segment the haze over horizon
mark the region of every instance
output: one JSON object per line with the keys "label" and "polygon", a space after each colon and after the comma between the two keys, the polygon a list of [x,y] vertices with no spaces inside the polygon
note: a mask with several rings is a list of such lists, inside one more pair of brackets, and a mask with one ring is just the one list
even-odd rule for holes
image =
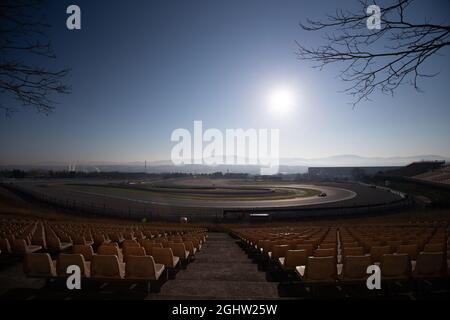
{"label": "haze over horizon", "polygon": [[[402,158],[425,155],[437,155],[450,159],[450,110],[449,106],[450,60],[444,54],[426,65],[429,72],[446,71],[420,82],[422,93],[409,86],[401,87],[393,98],[376,92],[371,101],[363,101],[353,109],[351,97],[341,92],[346,86],[336,76],[337,68],[312,69],[311,64],[295,59],[296,41],[312,47],[321,43],[317,35],[302,31],[298,24],[309,18],[320,19],[335,11],[337,6],[351,9],[358,5],[357,1],[347,0],[338,3],[330,0],[307,3],[296,0],[269,0],[261,7],[258,0],[211,3],[205,0],[191,1],[135,1],[132,6],[123,2],[90,1],[84,0],[77,1],[83,12],[83,30],[72,32],[65,27],[66,9],[70,1],[50,1],[45,13],[51,26],[49,37],[56,53],[58,66],[71,68],[72,94],[57,97],[58,104],[54,113],[45,116],[29,110],[16,113],[9,119],[0,118],[0,164],[115,162],[119,163],[168,160],[174,143],[170,140],[171,132],[178,128],[193,129],[194,120],[203,120],[205,128],[224,130],[230,128],[280,128],[280,158],[318,159],[340,155],[358,155],[362,157]],[[417,2],[411,9],[412,14],[422,18],[429,16],[448,23],[449,1],[440,0],[432,7]],[[267,104],[279,88],[289,88],[292,94],[291,108],[283,114],[274,114]],[[289,99],[281,94],[275,95],[279,99]]]}
{"label": "haze over horizon", "polygon": [[[284,167],[292,167],[292,170],[303,168],[318,166],[381,166],[401,166],[420,161],[450,161],[450,157],[439,155],[420,155],[401,157],[364,157],[356,155],[336,155],[322,158],[280,158],[280,165]],[[166,169],[171,172],[177,168],[196,168],[209,167],[204,164],[196,165],[194,164],[177,166],[173,164],[171,160],[165,160],[149,161],[143,160],[141,161],[120,162],[106,161],[72,161],[68,162],[54,161],[49,161],[29,163],[0,163],[0,168],[18,168],[33,169],[31,168],[61,169],[68,166],[73,167],[79,167],[95,169],[103,168],[103,171],[107,170],[116,171],[138,171],[145,167],[150,170],[152,168],[160,171]],[[248,164],[240,165],[233,165],[221,164],[223,165],[210,166],[209,172],[215,168],[227,170],[234,167],[237,171],[241,170],[244,171],[253,166]]]}

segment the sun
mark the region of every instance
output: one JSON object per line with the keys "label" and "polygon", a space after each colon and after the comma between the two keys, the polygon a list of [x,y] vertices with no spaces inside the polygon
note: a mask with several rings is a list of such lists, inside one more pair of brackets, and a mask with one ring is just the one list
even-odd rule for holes
{"label": "sun", "polygon": [[293,91],[288,88],[281,87],[275,89],[269,94],[268,99],[268,106],[269,110],[272,114],[281,116],[289,114],[293,109],[295,105],[296,101]]}

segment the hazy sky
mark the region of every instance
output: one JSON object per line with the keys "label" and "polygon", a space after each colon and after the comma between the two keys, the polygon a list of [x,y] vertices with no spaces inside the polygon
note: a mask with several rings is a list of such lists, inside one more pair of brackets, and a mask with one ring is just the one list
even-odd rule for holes
{"label": "hazy sky", "polygon": [[[202,120],[205,128],[280,128],[281,157],[321,157],[338,154],[356,154],[364,156],[402,156],[432,154],[450,156],[450,62],[448,49],[427,66],[430,71],[442,71],[437,77],[420,82],[423,92],[417,92],[410,86],[402,87],[394,97],[378,94],[353,109],[351,97],[339,91],[345,88],[337,77],[336,67],[321,71],[311,68],[311,64],[295,58],[296,40],[310,46],[322,43],[319,34],[304,32],[298,24],[308,18],[319,19],[339,7],[357,8],[357,1],[235,0],[87,1],[53,1],[49,3],[46,13],[52,27],[48,32],[58,58],[56,65],[73,69],[67,82],[73,87],[70,95],[57,97],[58,104],[55,112],[47,117],[28,110],[17,113],[10,119],[0,118],[0,164],[52,161],[135,161],[169,159],[172,146],[170,135],[175,128],[193,129],[193,120]],[[297,103],[290,114],[278,117],[269,112],[267,106],[268,95],[277,87],[289,87],[295,94]],[[414,13],[421,17],[436,17],[448,24],[449,1],[419,1]],[[82,9],[82,31],[66,30],[66,6],[77,3]]]}

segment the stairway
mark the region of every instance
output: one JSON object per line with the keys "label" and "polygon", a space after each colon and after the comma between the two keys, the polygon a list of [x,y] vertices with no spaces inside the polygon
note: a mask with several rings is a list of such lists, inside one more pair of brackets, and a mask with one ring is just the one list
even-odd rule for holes
{"label": "stairway", "polygon": [[275,282],[268,282],[264,272],[258,271],[257,264],[253,263],[230,236],[225,233],[209,233],[208,238],[201,251],[196,254],[195,260],[188,265],[187,269],[181,270],[177,273],[176,278],[165,283],[162,287],[160,293],[148,295],[148,299],[274,299],[279,298],[278,289],[278,284]]}

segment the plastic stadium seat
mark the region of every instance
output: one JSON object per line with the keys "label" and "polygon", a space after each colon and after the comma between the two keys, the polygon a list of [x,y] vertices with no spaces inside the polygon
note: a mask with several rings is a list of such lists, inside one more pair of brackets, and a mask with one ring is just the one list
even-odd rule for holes
{"label": "plastic stadium seat", "polygon": [[105,255],[114,255],[119,256],[119,248],[115,246],[107,245],[103,245],[98,248],[98,254]]}
{"label": "plastic stadium seat", "polygon": [[149,256],[130,256],[125,268],[125,278],[133,280],[143,280],[154,281],[159,279],[163,273],[165,269],[164,264],[155,263],[153,257]]}
{"label": "plastic stadium seat", "polygon": [[440,277],[444,275],[443,265],[444,261],[443,253],[433,252],[422,252],[418,254],[418,255],[413,272],[413,278],[431,278]]}
{"label": "plastic stadium seat", "polygon": [[172,243],[171,242],[170,247],[172,250],[174,255],[180,258],[181,261],[186,261],[189,257],[189,251],[187,251],[184,244],[182,243]]}
{"label": "plastic stadium seat", "polygon": [[360,244],[359,243],[355,241],[356,242],[343,242],[342,245],[343,248],[360,247]]}
{"label": "plastic stadium seat", "polygon": [[350,255],[344,256],[341,278],[342,282],[357,282],[364,281],[367,277],[367,267],[372,264],[371,257],[370,255],[360,255],[356,256]]}
{"label": "plastic stadium seat", "polygon": [[316,248],[317,248],[318,245],[320,241],[320,239],[307,239],[309,240],[304,240],[303,243],[305,244],[309,244],[313,245],[314,250]]}
{"label": "plastic stadium seat", "polygon": [[129,247],[138,247],[141,245],[135,240],[127,239],[122,242],[122,248]]}
{"label": "plastic stadium seat", "polygon": [[306,250],[308,256],[310,256],[312,255],[314,250],[314,246],[311,244],[300,244],[296,246],[296,249],[299,250]]}
{"label": "plastic stadium seat", "polygon": [[5,238],[1,238],[3,239],[0,239],[0,249],[3,255],[7,254],[11,254],[12,252],[9,240]]}
{"label": "plastic stadium seat", "polygon": [[52,236],[47,239],[47,246],[49,250],[56,253],[65,251],[72,247],[72,243],[66,242],[61,242],[59,238],[55,236]]}
{"label": "plastic stadium seat", "polygon": [[297,245],[301,243],[301,241],[297,240],[289,240],[284,243],[284,244],[289,245],[289,249],[291,250],[295,250]]}
{"label": "plastic stadium seat", "polygon": [[110,241],[111,240],[107,240],[103,234],[94,234],[93,237],[94,241],[94,245],[97,247],[98,247],[106,243],[109,243]]}
{"label": "plastic stadium seat", "polygon": [[362,247],[345,247],[343,250],[342,254],[344,257],[349,256],[363,256],[364,254],[364,248]]}
{"label": "plastic stadium seat", "polygon": [[401,254],[408,254],[411,260],[417,260],[418,250],[418,246],[415,244],[410,244],[408,245],[402,245],[398,246],[396,253]]}
{"label": "plastic stadium seat", "polygon": [[117,246],[111,245],[106,245],[104,244],[98,248],[98,254],[101,255],[114,255],[118,257],[119,261],[123,261],[123,256],[121,252]]}
{"label": "plastic stadium seat", "polygon": [[192,237],[183,237],[184,241],[192,241],[193,245],[196,249],[198,251],[200,251],[202,247],[201,242],[200,240]]}
{"label": "plastic stadium seat", "polygon": [[281,257],[285,257],[286,256],[286,252],[289,250],[290,246],[288,245],[274,245],[272,248],[272,252],[268,252],[269,258],[277,260]]}
{"label": "plastic stadium seat", "polygon": [[180,243],[184,243],[184,244],[186,248],[189,252],[189,254],[191,257],[194,256],[197,251],[197,250],[194,246],[193,242],[191,241],[184,241]]}
{"label": "plastic stadium seat", "polygon": [[263,252],[264,248],[266,242],[270,240],[268,240],[258,239],[255,244],[255,246],[259,252]]}
{"label": "plastic stadium seat", "polygon": [[391,247],[389,246],[372,246],[370,250],[370,254],[372,258],[372,262],[379,262],[381,261],[381,257],[385,254],[390,254],[391,252]]}
{"label": "plastic stadium seat", "polygon": [[123,233],[123,237],[125,240],[123,241],[130,240],[132,241],[136,239],[135,235],[134,237],[134,232],[125,232]]}
{"label": "plastic stadium seat", "polygon": [[60,254],[56,261],[56,271],[58,276],[66,277],[68,276],[67,272],[67,268],[71,265],[75,265],[79,266],[81,271],[81,275],[85,277],[90,277],[90,263],[85,261],[83,255],[79,254]]}
{"label": "plastic stadium seat", "polygon": [[427,243],[429,244],[425,244],[423,252],[440,252],[442,253],[444,251],[444,247],[443,243]]}
{"label": "plastic stadium seat", "polygon": [[153,252],[154,248],[163,248],[162,243],[156,243],[152,242],[149,240],[144,240],[143,242],[143,246],[145,249],[147,255],[153,255]]}
{"label": "plastic stadium seat", "polygon": [[162,264],[167,268],[174,269],[176,268],[180,260],[179,257],[173,255],[172,249],[168,248],[153,248],[153,255],[152,255],[156,262]]}
{"label": "plastic stadium seat", "polygon": [[125,239],[123,237],[120,233],[109,233],[108,235],[111,241],[114,242],[118,243],[118,244],[122,243]]}
{"label": "plastic stadium seat", "polygon": [[325,257],[336,256],[336,249],[332,248],[333,249],[316,249],[314,253],[314,256],[317,257]]}
{"label": "plastic stadium seat", "polygon": [[92,240],[86,240],[86,238],[84,237],[74,237],[73,242],[75,244],[81,244],[86,246],[90,246],[94,245],[94,241]]}
{"label": "plastic stadium seat", "polygon": [[137,233],[136,231],[134,235],[136,239],[137,241],[138,239],[138,242],[145,239],[146,237],[141,231],[137,231]]}
{"label": "plastic stadium seat", "polygon": [[273,250],[273,246],[277,244],[276,242],[271,240],[268,240],[261,243],[261,244],[263,251],[263,253],[267,254]]}
{"label": "plastic stadium seat", "polygon": [[322,243],[319,245],[319,249],[335,249],[333,250],[337,251],[337,247],[336,243]]}
{"label": "plastic stadium seat", "polygon": [[166,239],[163,240],[159,241],[161,243],[164,248],[166,248],[170,247],[170,244],[174,242],[172,242]]}
{"label": "plastic stadium seat", "polygon": [[323,283],[335,283],[337,276],[337,264],[336,257],[309,257],[306,266],[297,266],[296,269],[297,273],[306,284]]}
{"label": "plastic stadium seat", "polygon": [[281,257],[278,259],[281,266],[283,270],[293,271],[298,266],[302,266],[306,265],[308,257],[307,254],[306,250],[288,250],[285,257]]}
{"label": "plastic stadium seat", "polygon": [[91,277],[99,279],[120,279],[124,278],[125,272],[125,266],[123,263],[119,263],[117,256],[113,255],[95,255],[92,260],[91,265]]}
{"label": "plastic stadium seat", "polygon": [[73,242],[72,238],[67,234],[63,233],[61,234],[60,232],[59,237],[60,241],[63,242],[72,244]]}
{"label": "plastic stadium seat", "polygon": [[382,280],[406,280],[410,277],[411,273],[411,262],[408,254],[384,254],[381,258],[381,262],[380,266],[382,278]]}
{"label": "plastic stadium seat", "polygon": [[107,247],[105,246],[109,246],[114,247],[119,249],[119,247],[118,243],[114,242],[106,242],[105,244],[104,242],[102,246]]}
{"label": "plastic stadium seat", "polygon": [[125,247],[123,248],[123,252],[124,262],[127,263],[129,258],[132,256],[145,256],[146,254],[146,252],[144,248],[142,247],[130,246],[132,247]]}
{"label": "plastic stadium seat", "polygon": [[27,245],[26,241],[23,239],[15,239],[12,246],[12,251],[13,253],[22,255],[24,254],[37,252],[43,248],[41,246],[33,245]]}
{"label": "plastic stadium seat", "polygon": [[400,240],[389,240],[391,241],[387,241],[387,246],[388,244],[391,248],[391,252],[396,252],[399,246],[402,245],[402,241]]}
{"label": "plastic stadium seat", "polygon": [[95,255],[92,246],[88,245],[74,245],[72,251],[75,254],[82,254],[86,262],[87,261],[91,261],[93,256]]}
{"label": "plastic stadium seat", "polygon": [[76,245],[88,245],[90,246],[94,244],[94,241],[89,241],[83,236],[74,236],[73,239],[73,244]]}
{"label": "plastic stadium seat", "polygon": [[45,236],[44,229],[41,224],[38,224],[38,228],[37,226],[35,233],[32,235],[31,240],[31,244],[35,245],[39,245],[44,249],[48,248],[47,247]]}
{"label": "plastic stadium seat", "polygon": [[49,278],[56,277],[56,270],[54,265],[49,254],[47,253],[30,253],[25,255],[24,264],[24,272],[28,277]]}
{"label": "plastic stadium seat", "polygon": [[445,235],[443,235],[439,237],[434,237],[428,240],[430,241],[427,242],[431,243],[442,244],[446,242],[445,237]]}

